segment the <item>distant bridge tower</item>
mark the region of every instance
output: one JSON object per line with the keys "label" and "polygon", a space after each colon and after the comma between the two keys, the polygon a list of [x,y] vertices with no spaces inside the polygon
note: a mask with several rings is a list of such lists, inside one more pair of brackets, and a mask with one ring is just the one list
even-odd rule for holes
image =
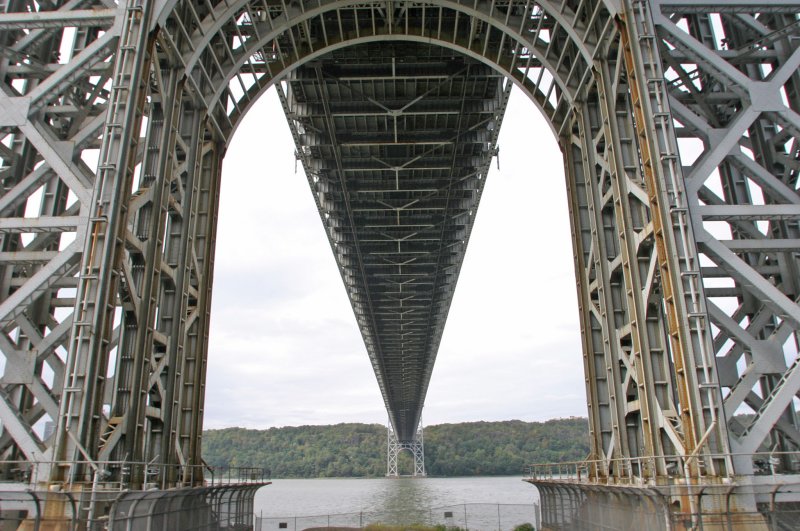
{"label": "distant bridge tower", "polygon": [[399,477],[398,466],[398,456],[402,450],[408,450],[413,456],[414,462],[413,477],[426,477],[424,458],[424,442],[422,422],[421,419],[417,431],[413,440],[409,441],[403,441],[399,440],[394,430],[390,419],[388,426],[388,442],[387,477]]}

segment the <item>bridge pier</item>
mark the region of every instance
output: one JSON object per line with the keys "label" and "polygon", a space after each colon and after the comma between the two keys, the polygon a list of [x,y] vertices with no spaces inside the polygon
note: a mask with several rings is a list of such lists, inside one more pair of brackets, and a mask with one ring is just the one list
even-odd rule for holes
{"label": "bridge pier", "polygon": [[[167,489],[84,492],[17,490],[0,490],[0,498],[3,502],[1,522],[3,529],[15,529],[23,531],[48,531],[138,529],[166,529],[173,530],[196,529],[252,529],[254,514],[254,497],[257,490],[270,482],[263,481],[246,484],[224,484],[212,486]],[[86,506],[89,502],[89,495],[94,509],[86,515]]]}
{"label": "bridge pier", "polygon": [[387,477],[399,477],[398,462],[398,454],[404,450],[408,450],[412,454],[414,461],[413,477],[425,477],[426,475],[424,460],[424,441],[422,423],[420,422],[418,429],[413,440],[409,441],[403,441],[399,440],[390,422],[388,429],[387,460]]}
{"label": "bridge pier", "polygon": [[[795,501],[800,487],[794,476],[777,487],[765,477],[744,477],[735,483],[697,484],[605,484],[569,479],[525,479],[539,489],[542,530],[577,530],[641,528],[651,530],[682,530],[687,529],[755,531],[790,528],[796,524],[800,515]],[[691,510],[683,510],[688,499]]]}

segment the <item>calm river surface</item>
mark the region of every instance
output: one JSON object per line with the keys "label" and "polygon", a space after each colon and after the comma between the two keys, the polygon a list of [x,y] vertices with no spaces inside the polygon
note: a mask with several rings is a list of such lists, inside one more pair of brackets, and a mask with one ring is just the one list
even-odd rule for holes
{"label": "calm river surface", "polygon": [[255,517],[261,517],[261,530],[280,529],[298,530],[318,526],[332,525],[356,527],[370,523],[410,524],[414,523],[435,524],[441,523],[472,529],[511,529],[516,525],[526,522],[535,523],[535,503],[539,500],[536,488],[517,477],[472,477],[466,478],[334,479],[278,479],[255,494]]}

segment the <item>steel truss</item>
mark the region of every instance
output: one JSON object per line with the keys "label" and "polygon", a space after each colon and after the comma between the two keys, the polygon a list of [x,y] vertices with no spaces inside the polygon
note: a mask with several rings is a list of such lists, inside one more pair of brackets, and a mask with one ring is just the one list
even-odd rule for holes
{"label": "steel truss", "polygon": [[428,44],[383,42],[354,45],[297,68],[277,87],[301,160],[327,231],[392,423],[399,440],[410,443],[414,438],[442,333],[489,166],[512,85],[493,69],[450,50]]}
{"label": "steel truss", "polygon": [[412,441],[407,440],[403,441],[399,439],[390,422],[388,426],[387,453],[387,477],[399,477],[398,461],[398,457],[401,452],[405,450],[411,453],[414,461],[413,470],[413,477],[425,477],[426,475],[424,460],[424,440],[423,427],[421,421]]}
{"label": "steel truss", "polygon": [[[798,275],[800,200],[798,193],[798,2],[632,0],[356,2],[324,0],[288,3],[269,0],[128,2],[4,0],[0,2],[0,216],[0,313],[3,374],[0,384],[0,450],[4,459],[56,464],[34,479],[74,482],[125,475],[125,462],[159,462],[164,487],[192,483],[186,470],[199,463],[220,167],[223,155],[241,117],[269,86],[335,51],[377,41],[413,42],[442,47],[484,64],[513,81],[543,112],[564,151],[580,311],[591,437],[592,476],[607,481],[634,476],[645,482],[677,477],[712,481],[753,470],[747,455],[765,447],[780,452],[798,450],[797,394],[800,389]],[[329,236],[338,230],[331,219],[320,214]],[[45,438],[44,423],[56,423],[55,435]],[[381,365],[380,348],[370,352],[374,366]],[[131,476],[129,485],[141,486],[146,478]],[[406,415],[415,427],[419,410]],[[421,383],[420,410],[428,383]]]}

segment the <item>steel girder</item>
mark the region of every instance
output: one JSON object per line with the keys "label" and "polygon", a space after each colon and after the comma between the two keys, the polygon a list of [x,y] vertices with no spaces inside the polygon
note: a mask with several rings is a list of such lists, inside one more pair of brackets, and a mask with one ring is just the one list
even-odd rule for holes
{"label": "steel girder", "polygon": [[[52,459],[52,439],[44,439],[43,422],[58,420],[63,390],[72,380],[66,366],[66,347],[76,323],[72,312],[91,205],[94,176],[90,152],[97,150],[106,119],[108,95],[107,84],[112,75],[118,38],[124,18],[117,10],[100,4],[95,14],[82,9],[78,15],[61,20],[61,14],[27,13],[28,2],[4,2],[1,9],[4,23],[0,56],[2,125],[2,217],[2,300],[0,307],[4,372],[0,392],[0,417],[3,427],[0,448],[5,459],[39,462]],[[68,44],[63,34],[66,24],[70,25]]]}
{"label": "steel girder", "polygon": [[[642,478],[681,474],[726,476],[735,468],[739,474],[753,473],[752,453],[765,448],[781,453],[797,450],[796,396],[800,386],[791,383],[797,358],[797,329],[790,317],[797,310],[795,242],[792,235],[797,214],[797,177],[789,165],[764,162],[792,158],[796,134],[781,116],[793,116],[797,48],[789,43],[797,28],[798,5],[791,3],[758,4],[730,3],[702,7],[666,2],[632,2],[618,19],[619,41],[595,65],[595,84],[581,103],[565,151],[576,254],[593,449],[600,464],[593,474],[611,479],[630,474]],[[763,129],[780,138],[780,145],[754,141]],[[746,403],[756,415],[741,418]],[[783,466],[792,471],[791,459],[784,453]],[[770,108],[759,116],[758,105]]]}
{"label": "steel girder", "polygon": [[[0,449],[5,459],[67,464],[47,470],[53,480],[87,481],[99,462],[111,475],[126,475],[125,462],[163,462],[158,480],[166,487],[181,483],[191,466],[198,466],[220,164],[239,119],[265,90],[284,77],[315,71],[317,86],[329,85],[313,62],[375,42],[419,43],[451,50],[508,77],[543,111],[564,149],[581,315],[593,455],[605,463],[592,472],[599,478],[621,477],[625,468],[641,478],[730,476],[733,472],[728,451],[750,453],[762,446],[796,450],[798,373],[797,216],[797,2],[561,1],[298,2],[290,4],[265,0],[129,2],[120,7],[102,1],[39,3],[12,0],[0,3],[0,122],[3,194],[0,198],[0,310],[3,377],[0,386]],[[44,439],[44,421],[57,422],[56,436]],[[329,236],[341,229],[328,220],[320,208]],[[288,111],[297,101],[287,87],[284,99]],[[748,459],[737,459],[736,471],[748,472]],[[748,420],[733,417],[746,407],[754,413]],[[146,477],[130,477],[131,485],[142,485]]]}
{"label": "steel girder", "polygon": [[[2,392],[3,458],[41,463],[32,479],[82,481],[102,472],[141,486],[147,469],[134,462],[173,462],[157,480],[172,486],[199,461],[199,447],[217,196],[222,145],[203,133],[204,111],[185,96],[183,75],[151,29],[156,4],[136,1],[119,8],[91,2],[73,2],[57,5],[14,2],[3,5],[2,32],[4,209],[3,234],[5,244],[2,348],[5,364]],[[45,421],[57,423],[56,434],[46,437]]]}
{"label": "steel girder", "polygon": [[[747,455],[765,448],[779,454],[800,449],[797,413],[799,385],[797,366],[800,323],[798,252],[798,135],[798,62],[797,31],[800,6],[786,1],[757,6],[739,2],[716,6],[703,12],[682,3],[664,2],[654,13],[654,37],[660,48],[671,113],[675,121],[678,145],[682,148],[688,212],[697,241],[700,262],[692,275],[700,277],[707,297],[708,324],[724,397],[724,412],[728,424],[732,451],[738,455],[736,469],[740,473],[752,472],[752,461]],[[792,468],[787,455],[781,455],[785,467]]]}
{"label": "steel girder", "polygon": [[635,10],[627,9],[618,17],[619,32],[596,59],[592,85],[584,92],[584,100],[576,106],[570,137],[563,137],[580,299],[592,438],[592,458],[601,463],[591,475],[619,482],[630,476],[646,479],[682,475],[719,477],[731,474],[724,421],[720,417],[721,399],[704,318],[704,302],[698,277],[687,274],[698,267],[683,195],[670,116],[664,102],[667,96],[658,71],[657,52],[646,39],[653,39],[641,29],[650,22],[646,6],[638,4]]}
{"label": "steel girder", "polygon": [[489,67],[439,47],[407,43],[383,43],[370,45],[356,45],[299,68],[286,77],[286,89],[279,89],[293,135],[347,290],[397,438],[404,443],[414,440],[448,310],[498,136],[511,85]]}

